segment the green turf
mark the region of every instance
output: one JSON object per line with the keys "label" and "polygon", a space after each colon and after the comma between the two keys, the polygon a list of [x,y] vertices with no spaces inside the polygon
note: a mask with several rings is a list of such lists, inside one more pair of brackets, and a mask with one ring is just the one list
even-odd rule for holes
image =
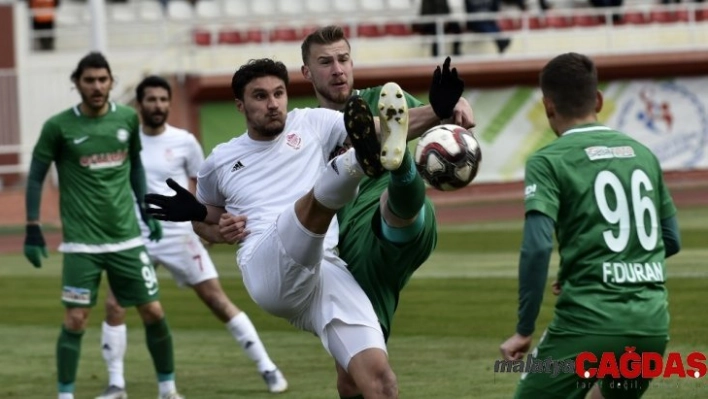
{"label": "green turf", "polygon": [[[514,223],[441,228],[440,248],[421,269],[403,292],[389,347],[392,364],[397,373],[402,398],[509,398],[519,375],[493,373],[492,368],[498,357],[498,345],[514,330],[517,298],[516,266],[520,236]],[[0,301],[3,305],[0,320],[0,355],[3,360],[0,369],[0,398],[46,398],[55,395],[54,345],[62,318],[59,296],[60,254],[52,253],[42,269],[33,269],[20,254],[2,256],[0,272]],[[163,270],[159,270],[162,300],[175,336],[178,385],[188,398],[269,398],[255,369],[225,330],[188,289],[178,289]],[[335,379],[331,360],[315,337],[296,330],[283,321],[268,315],[257,308],[245,293],[234,260],[234,247],[216,246],[210,250],[222,276],[222,283],[230,297],[249,314],[273,358],[285,372],[292,388],[283,398],[336,398]],[[703,259],[708,258],[708,250],[695,244],[668,261],[672,332],[670,349],[684,353],[696,350],[707,351],[708,318],[701,317],[708,275]],[[156,387],[139,320],[132,310],[129,317],[129,348],[126,358],[126,374],[132,399],[155,396]],[[77,399],[90,398],[102,389],[107,378],[98,346],[102,310],[99,306],[91,319],[84,342],[77,386]],[[708,378],[697,379],[673,379],[655,381],[645,398],[708,398]],[[547,292],[537,327],[543,328],[551,317],[554,297]],[[707,231],[689,230],[683,232],[684,241],[698,243]],[[558,260],[554,254],[551,279]]]}

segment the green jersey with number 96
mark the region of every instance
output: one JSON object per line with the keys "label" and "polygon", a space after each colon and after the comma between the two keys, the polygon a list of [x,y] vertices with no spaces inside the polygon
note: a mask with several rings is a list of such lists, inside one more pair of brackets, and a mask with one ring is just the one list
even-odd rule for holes
{"label": "green jersey with number 96", "polygon": [[555,317],[549,328],[562,331],[614,335],[668,335],[669,316],[665,284],[666,274],[664,248],[661,230],[661,220],[674,216],[676,209],[665,185],[658,160],[649,149],[631,137],[598,124],[576,126],[533,155],[527,160],[525,176],[525,212],[538,211],[555,220],[561,262],[558,278],[563,290],[557,299]]}

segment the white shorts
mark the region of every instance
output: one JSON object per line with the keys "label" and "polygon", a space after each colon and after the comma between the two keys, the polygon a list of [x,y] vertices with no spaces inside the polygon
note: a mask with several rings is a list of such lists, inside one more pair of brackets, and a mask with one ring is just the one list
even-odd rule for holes
{"label": "white shorts", "polygon": [[[286,319],[295,326],[303,330],[311,332],[320,337],[326,350],[346,369],[352,356],[366,349],[377,348],[386,351],[385,341],[376,315],[369,299],[348,270],[345,262],[329,251],[324,253],[324,258],[319,264],[312,266],[304,266],[297,263],[286,253],[275,223],[257,238],[257,241],[250,252],[241,258],[240,266],[245,287],[254,301],[267,312]],[[347,328],[345,333],[335,335],[346,339],[331,343],[328,337],[334,334],[326,328],[335,320],[339,321],[331,329],[341,325]],[[306,246],[312,239],[312,235],[303,231],[301,236],[287,238]],[[345,338],[356,336],[358,330],[364,338],[354,340]]]}
{"label": "white shorts", "polygon": [[179,286],[193,286],[201,282],[218,277],[216,269],[208,253],[202,244],[198,236],[192,233],[183,235],[170,237],[166,237],[157,242],[148,241],[146,244],[147,251],[155,265],[162,265],[172,274],[173,278]]}

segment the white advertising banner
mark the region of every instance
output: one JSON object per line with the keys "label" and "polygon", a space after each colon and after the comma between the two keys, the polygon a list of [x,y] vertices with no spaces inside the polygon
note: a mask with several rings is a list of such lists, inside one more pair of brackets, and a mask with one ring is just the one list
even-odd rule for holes
{"label": "white advertising banner", "polygon": [[[600,85],[604,96],[604,105],[599,117],[601,123],[627,134],[648,146],[657,156],[664,170],[681,170],[708,169],[708,77],[666,80],[637,80],[615,81]],[[554,140],[555,136],[548,126],[541,100],[540,89],[529,87],[513,87],[504,89],[484,90],[473,90],[465,93],[474,110],[477,124],[475,131],[483,149],[483,160],[476,182],[501,182],[523,180],[525,162],[530,154]]]}

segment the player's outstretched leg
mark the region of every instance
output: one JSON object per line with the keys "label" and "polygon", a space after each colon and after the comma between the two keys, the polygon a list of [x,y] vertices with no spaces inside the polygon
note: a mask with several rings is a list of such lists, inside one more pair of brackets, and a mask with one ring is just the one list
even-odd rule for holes
{"label": "player's outstretched leg", "polygon": [[405,96],[403,91],[397,83],[389,82],[382,87],[379,98],[378,109],[380,119],[381,143],[381,162],[384,168],[390,170],[396,170],[401,165],[407,145],[408,123],[408,108]]}
{"label": "player's outstretched leg", "polygon": [[[316,224],[327,229],[335,211],[343,207],[356,196],[360,180],[365,175],[372,177],[377,177],[386,172],[380,161],[380,143],[377,135],[373,116],[367,104],[360,96],[354,95],[346,102],[344,110],[344,123],[353,148],[331,160],[325,170],[315,183],[312,194],[318,204],[333,212]],[[306,219],[299,216],[300,222],[310,231],[317,233]],[[303,215],[305,206],[301,200],[296,205],[296,214]]]}
{"label": "player's outstretched leg", "polygon": [[382,201],[383,233],[388,240],[399,243],[409,242],[416,237],[424,225],[423,217],[419,216],[425,200],[425,185],[422,178],[417,172],[413,158],[407,147],[406,142],[408,127],[408,108],[402,91],[396,83],[387,83],[381,90],[379,101],[379,112],[382,137],[382,162],[387,169],[391,170],[387,191],[383,196]]}
{"label": "player's outstretched leg", "polygon": [[344,120],[347,133],[355,150],[356,159],[366,175],[372,177],[377,177],[384,173],[384,167],[381,162],[381,144],[377,136],[373,116],[366,102],[359,95],[354,95],[346,102],[344,110]]}
{"label": "player's outstretched leg", "polygon": [[425,202],[426,190],[425,183],[417,171],[411,153],[406,148],[399,168],[391,171],[386,192],[382,196],[382,215],[384,224],[382,225],[384,236],[391,241],[399,243],[409,242],[417,236],[425,224],[423,212]]}

